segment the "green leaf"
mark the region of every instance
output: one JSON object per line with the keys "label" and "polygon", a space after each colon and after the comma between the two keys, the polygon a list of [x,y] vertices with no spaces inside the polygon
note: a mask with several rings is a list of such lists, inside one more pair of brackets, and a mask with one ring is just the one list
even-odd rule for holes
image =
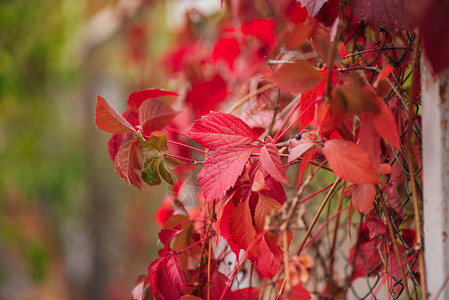
{"label": "green leaf", "polygon": [[159,172],[161,177],[168,183],[172,185],[175,183],[176,179],[174,175],[170,172],[174,169],[179,165],[180,165],[184,163],[180,161],[171,157],[165,156],[162,160],[159,165]]}
{"label": "green leaf", "polygon": [[159,185],[162,182],[158,171],[158,166],[160,159],[159,157],[154,157],[147,159],[144,166],[144,170],[141,172],[141,176],[144,181],[151,186]]}
{"label": "green leaf", "polygon": [[168,151],[167,140],[166,134],[162,134],[164,135],[158,136],[152,135],[149,140],[150,145],[156,150],[160,152],[164,152]]}

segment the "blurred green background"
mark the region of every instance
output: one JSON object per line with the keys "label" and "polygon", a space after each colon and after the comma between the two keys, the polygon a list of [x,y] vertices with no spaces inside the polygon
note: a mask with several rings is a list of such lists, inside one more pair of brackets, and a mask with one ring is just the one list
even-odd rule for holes
{"label": "blurred green background", "polygon": [[93,123],[96,93],[104,97],[120,111],[124,110],[126,97],[132,91],[155,86],[162,87],[163,77],[157,62],[171,41],[166,17],[174,3],[168,4],[162,1],[120,0],[6,0],[0,2],[0,299],[128,299],[138,275],[146,273],[146,268],[156,254],[157,234],[153,218],[165,188],[146,190],[141,193],[119,178],[109,157],[106,145],[110,135],[98,130]]}

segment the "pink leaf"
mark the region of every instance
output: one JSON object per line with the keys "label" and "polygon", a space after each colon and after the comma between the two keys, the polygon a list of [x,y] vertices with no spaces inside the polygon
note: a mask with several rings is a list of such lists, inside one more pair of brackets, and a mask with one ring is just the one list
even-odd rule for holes
{"label": "pink leaf", "polygon": [[289,154],[288,163],[290,163],[300,157],[312,147],[315,145],[315,144],[308,134],[303,134],[301,140],[299,140],[293,139],[289,141]]}
{"label": "pink leaf", "polygon": [[288,182],[284,173],[280,156],[276,146],[275,147],[274,141],[271,137],[267,136],[265,139],[265,144],[260,150],[260,156],[261,166],[275,179],[282,183],[288,185]]}
{"label": "pink leaf", "polygon": [[124,178],[129,184],[138,187],[140,190],[141,182],[141,178],[139,172],[141,167],[137,153],[138,148],[137,141],[135,134],[131,134],[129,138],[123,142],[115,158],[115,167],[121,178]]}
{"label": "pink leaf", "polygon": [[97,95],[97,101],[95,111],[95,122],[98,128],[106,132],[111,133],[129,133],[137,131],[132,125],[119,113],[101,96]]}
{"label": "pink leaf", "polygon": [[286,63],[282,65],[276,70],[272,73],[266,76],[266,79],[278,85],[281,89],[294,94],[305,92],[311,89],[320,83],[322,79],[322,75],[320,71],[319,71],[309,64],[302,62],[295,62],[293,63]]}
{"label": "pink leaf", "polygon": [[142,103],[148,99],[158,98],[159,97],[173,95],[177,95],[177,93],[170,91],[159,89],[151,88],[153,89],[148,89],[134,92],[129,95],[127,102],[130,107],[136,110],[138,110],[142,104]]}
{"label": "pink leaf", "polygon": [[306,7],[309,15],[313,17],[316,16],[322,7],[328,0],[299,0],[299,1],[303,7]]}
{"label": "pink leaf", "polygon": [[224,192],[233,186],[240,175],[253,151],[253,147],[246,145],[238,145],[240,146],[227,147],[219,149],[208,157],[198,175],[197,183],[199,183],[205,197],[206,201],[220,198]]}
{"label": "pink leaf", "polygon": [[397,28],[401,30],[412,30],[410,14],[410,0],[350,0],[350,6],[355,15],[358,20],[364,20],[370,25],[377,27],[382,26],[392,29]]}
{"label": "pink leaf", "polygon": [[368,214],[371,209],[373,206],[374,199],[376,192],[373,184],[362,184],[354,188],[352,195],[352,204],[354,208],[363,213]]}
{"label": "pink leaf", "polygon": [[250,144],[258,139],[250,127],[240,119],[230,114],[219,112],[211,112],[209,114],[196,121],[190,130],[187,134],[196,142],[203,146],[212,150],[222,147],[230,147],[243,144]]}
{"label": "pink leaf", "polygon": [[144,293],[145,289],[149,282],[148,277],[144,275],[139,276],[139,277],[136,285],[132,291],[133,300],[144,300]]}
{"label": "pink leaf", "polygon": [[176,115],[172,108],[166,104],[160,101],[156,100],[149,100],[151,101],[146,101],[140,106],[139,111],[139,119],[142,130],[146,132],[150,132],[164,129],[171,121]]}
{"label": "pink leaf", "polygon": [[346,181],[350,181],[358,185],[362,184],[371,183],[375,184],[379,182],[379,180],[367,153],[354,143],[346,140],[338,140],[334,139],[326,142],[322,150],[332,169],[336,175]]}
{"label": "pink leaf", "polygon": [[276,21],[273,19],[256,19],[242,25],[242,33],[247,35],[251,35],[256,37],[266,45],[272,45],[274,41],[275,35],[275,29]]}

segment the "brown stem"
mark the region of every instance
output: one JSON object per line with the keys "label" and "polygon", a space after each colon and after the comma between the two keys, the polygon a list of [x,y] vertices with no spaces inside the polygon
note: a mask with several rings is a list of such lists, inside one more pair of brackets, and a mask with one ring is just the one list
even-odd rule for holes
{"label": "brown stem", "polygon": [[421,224],[419,201],[419,195],[415,178],[415,172],[414,157],[412,147],[413,123],[415,119],[415,104],[417,97],[417,90],[419,81],[420,65],[420,41],[419,36],[416,36],[417,43],[416,48],[417,50],[413,65],[412,89],[408,109],[408,118],[406,140],[406,154],[411,186],[414,214],[414,219],[416,226],[416,244],[415,248],[418,252],[418,264],[420,275],[420,281],[422,292],[422,299],[427,300],[427,292],[425,270],[425,264],[423,252],[423,248]]}
{"label": "brown stem", "polygon": [[392,243],[394,252],[397,260],[400,267],[400,271],[403,283],[403,284],[407,299],[411,299],[410,294],[407,283],[407,280],[405,276],[404,269],[402,263],[401,257],[397,243],[396,238],[391,219],[389,212],[382,194],[378,186],[376,184],[375,186],[377,195],[382,209],[385,215],[386,220],[388,229]]}
{"label": "brown stem", "polygon": [[[333,267],[335,259],[334,253],[336,248],[337,239],[338,231],[340,220],[340,213],[336,218],[336,220],[333,232],[333,237],[331,247],[329,253],[329,266],[328,264],[329,272],[329,276],[328,283],[329,291],[332,295],[334,293],[333,292],[337,290],[335,283],[333,279]],[[341,194],[338,200],[336,211],[340,211],[342,204],[343,197]]]}

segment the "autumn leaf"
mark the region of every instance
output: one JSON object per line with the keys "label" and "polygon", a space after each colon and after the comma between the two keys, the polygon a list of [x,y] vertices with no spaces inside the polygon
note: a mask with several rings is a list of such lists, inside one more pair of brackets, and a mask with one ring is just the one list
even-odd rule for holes
{"label": "autumn leaf", "polygon": [[275,145],[274,141],[270,136],[265,137],[265,142],[264,146],[260,150],[260,158],[261,166],[275,179],[284,184],[289,185],[284,172],[281,159],[277,148]]}
{"label": "autumn leaf", "polygon": [[372,209],[374,200],[375,200],[375,195],[376,193],[375,188],[373,184],[362,184],[354,188],[351,201],[355,209],[365,214],[368,214],[371,209]]}
{"label": "autumn leaf", "polygon": [[401,143],[397,127],[397,123],[395,118],[393,114],[385,102],[381,98],[377,98],[376,100],[379,108],[379,112],[373,114],[372,119],[373,125],[377,132],[382,137],[396,149],[401,149]]}
{"label": "autumn leaf", "polygon": [[365,219],[366,224],[369,231],[369,238],[372,239],[379,236],[384,235],[387,231],[387,229],[385,223],[379,216],[375,210],[371,210],[367,215]]}
{"label": "autumn leaf", "polygon": [[[243,250],[247,251],[249,247],[253,242],[255,238],[256,234],[252,221],[251,213],[248,200],[246,200],[237,205],[233,211],[230,218],[229,223],[229,228],[232,239]],[[247,254],[248,258],[253,261],[257,258],[257,248],[253,247]],[[238,257],[238,251],[236,254]]]}
{"label": "autumn leaf", "polygon": [[173,95],[173,96],[177,95],[177,93],[170,91],[161,89],[154,88],[150,89],[149,89],[137,91],[130,94],[127,100],[127,104],[133,109],[137,111],[140,107],[146,100],[160,97]]}
{"label": "autumn leaf", "polygon": [[257,256],[256,265],[256,269],[259,274],[260,275],[266,278],[272,279],[278,272],[280,268],[280,259],[273,254],[263,238],[258,245],[259,252]]}
{"label": "autumn leaf", "polygon": [[251,128],[244,122],[240,119],[230,114],[219,112],[211,112],[209,114],[196,121],[188,133],[188,136],[204,147],[213,150],[222,147],[230,147],[245,144],[250,144],[258,140]]}
{"label": "autumn leaf", "polygon": [[375,171],[367,153],[360,147],[356,144],[352,142],[344,140],[338,140],[334,139],[326,142],[322,150],[332,169],[336,175],[346,181],[350,181],[358,185],[362,184],[371,183],[375,184],[380,182],[379,181],[376,170]]}
{"label": "autumn leaf", "polygon": [[281,208],[281,204],[275,200],[266,196],[259,194],[259,198],[256,205],[254,213],[254,223],[258,231],[261,232],[264,230],[265,219],[268,214],[276,210]]}
{"label": "autumn leaf", "polygon": [[141,183],[141,179],[138,172],[141,168],[141,167],[137,153],[137,140],[135,135],[130,135],[127,140],[123,142],[115,158],[115,167],[121,178],[124,178],[129,184],[138,187],[140,190]]}
{"label": "autumn leaf", "polygon": [[300,140],[293,139],[289,141],[289,148],[288,146],[289,154],[288,163],[290,163],[295,160],[302,156],[305,153],[312,147],[315,145],[314,141],[311,139],[309,133],[304,133],[306,134],[302,134],[302,136]]}
{"label": "autumn leaf", "polygon": [[147,101],[143,102],[139,109],[139,119],[141,128],[145,132],[150,132],[164,129],[172,120],[176,115],[172,108],[166,104],[160,101],[154,99]]}
{"label": "autumn leaf", "polygon": [[243,34],[249,35],[257,37],[260,41],[269,46],[273,44],[275,36],[275,27],[276,23],[275,19],[254,19],[242,25],[241,29]]}
{"label": "autumn leaf", "polygon": [[301,61],[296,62],[288,63],[283,64],[276,70],[272,73],[266,76],[265,79],[278,85],[281,89],[294,94],[305,92],[309,90],[314,87],[320,83],[322,79],[322,75],[320,71],[316,69],[311,65]]}
{"label": "autumn leaf", "polygon": [[136,132],[136,129],[119,113],[101,96],[97,95],[97,101],[95,111],[95,122],[98,128],[106,132],[111,133],[127,133]]}
{"label": "autumn leaf", "polygon": [[148,268],[148,276],[153,294],[157,298],[172,300],[179,299],[181,296],[186,294],[186,283],[181,264],[177,254],[173,251],[165,251],[161,257],[152,262]]}
{"label": "autumn leaf", "polygon": [[205,197],[206,201],[209,201],[220,198],[224,192],[233,186],[238,178],[241,174],[246,164],[254,149],[254,147],[250,145],[237,145],[239,146],[220,148],[208,157],[203,165],[203,167],[199,173],[197,183],[199,183]]}
{"label": "autumn leaf", "polygon": [[377,27],[383,26],[389,29],[411,30],[412,28],[411,24],[410,7],[411,1],[407,0],[351,0],[349,6],[358,20],[364,20],[370,25]]}

